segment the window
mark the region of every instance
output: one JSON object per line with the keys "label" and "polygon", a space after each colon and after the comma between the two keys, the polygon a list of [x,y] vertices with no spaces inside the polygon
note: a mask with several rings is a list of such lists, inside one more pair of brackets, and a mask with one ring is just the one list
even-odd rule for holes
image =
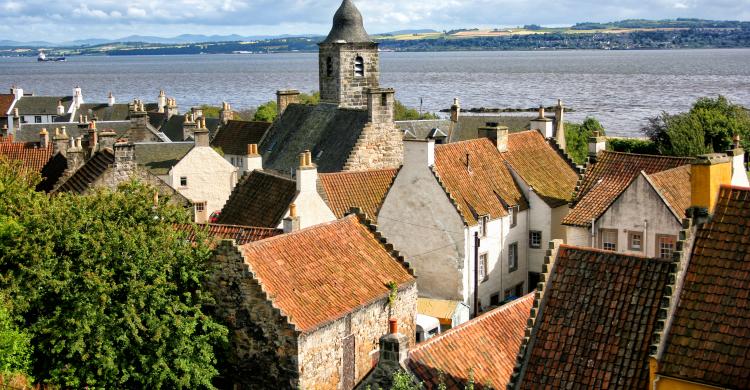
{"label": "window", "polygon": [[540,231],[530,231],[529,234],[529,247],[537,249],[541,248],[542,244],[542,232]]}
{"label": "window", "polygon": [[639,252],[643,250],[643,236],[642,232],[628,232],[628,246],[629,250],[633,251],[637,251]]}
{"label": "window", "polygon": [[512,272],[518,269],[518,243],[513,243],[509,245],[508,252],[508,262],[509,272]]}
{"label": "window", "polygon": [[487,277],[487,271],[488,265],[487,263],[488,255],[485,253],[480,255],[478,263],[478,275],[479,281],[484,281]]}
{"label": "window", "polygon": [[528,276],[529,290],[532,290],[537,288],[540,281],[540,273],[530,272],[529,272]]}
{"label": "window", "polygon": [[364,77],[365,73],[364,62],[363,58],[361,56],[357,56],[355,60],[354,71],[355,69],[355,76],[358,77]]}
{"label": "window", "polygon": [[42,123],[42,116],[35,116],[34,119],[35,123]]}
{"label": "window", "polygon": [[505,290],[504,295],[504,299],[507,301],[515,299],[522,296],[523,294],[523,283],[521,283],[509,289]]}
{"label": "window", "polygon": [[617,251],[617,241],[618,231],[613,229],[600,229],[600,243],[601,249],[612,251]]}
{"label": "window", "polygon": [[186,187],[188,183],[187,178],[188,177],[180,177],[180,186],[182,187]]}
{"label": "window", "polygon": [[495,293],[490,296],[490,305],[493,306],[498,306],[500,303],[500,295],[499,293]]}
{"label": "window", "polygon": [[382,105],[384,107],[388,105],[388,99],[387,94],[383,93],[382,95],[381,93],[381,107]]}
{"label": "window", "polygon": [[196,210],[196,212],[200,213],[205,212],[206,208],[206,203],[204,202],[200,202],[195,204]]}
{"label": "window", "polygon": [[327,77],[332,77],[333,75],[333,62],[331,57],[327,57],[326,62],[326,73]]}
{"label": "window", "polygon": [[673,254],[675,250],[676,242],[676,237],[667,235],[657,235],[657,245],[659,258],[664,259],[672,259]]}
{"label": "window", "polygon": [[517,226],[518,219],[518,215],[520,208],[518,205],[509,208],[509,214],[511,214],[511,225],[510,227],[512,228]]}
{"label": "window", "polygon": [[489,216],[484,216],[479,218],[479,236],[482,237],[486,237],[487,235],[487,228],[489,220]]}
{"label": "window", "polygon": [[233,166],[236,166],[235,158],[234,157],[230,157],[230,161]]}

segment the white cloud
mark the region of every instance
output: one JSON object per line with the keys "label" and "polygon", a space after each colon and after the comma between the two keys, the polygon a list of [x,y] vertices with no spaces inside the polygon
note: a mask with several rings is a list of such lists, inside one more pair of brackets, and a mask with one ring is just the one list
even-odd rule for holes
{"label": "white cloud", "polygon": [[[329,30],[332,16],[341,0],[171,0],[163,3],[150,0],[73,0],[67,1],[33,0],[0,0],[0,24],[14,27],[3,38],[26,41],[35,40],[61,40],[98,37],[115,38],[136,34],[172,36],[184,33],[211,34],[270,35],[281,34],[324,34]],[[606,2],[599,0],[469,0],[354,0],[363,13],[368,31],[374,33],[416,28],[448,29],[466,27],[495,27],[527,24],[562,25],[586,21],[606,22],[627,18],[643,18],[654,19],[684,17],[723,19],[749,18],[750,0],[622,0]],[[76,27],[68,31],[58,22],[60,15],[64,15],[63,20]]]}

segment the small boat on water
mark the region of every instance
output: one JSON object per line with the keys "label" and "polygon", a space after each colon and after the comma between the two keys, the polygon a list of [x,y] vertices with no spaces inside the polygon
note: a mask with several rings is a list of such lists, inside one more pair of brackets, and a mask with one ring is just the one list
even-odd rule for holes
{"label": "small boat on water", "polygon": [[41,50],[38,56],[38,62],[65,62],[66,60],[65,56],[59,57],[47,57],[45,53]]}

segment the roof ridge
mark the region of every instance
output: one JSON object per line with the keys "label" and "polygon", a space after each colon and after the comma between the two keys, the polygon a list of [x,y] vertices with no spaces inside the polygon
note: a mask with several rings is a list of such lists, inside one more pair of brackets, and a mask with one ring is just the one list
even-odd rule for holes
{"label": "roof ridge", "polygon": [[598,248],[577,246],[566,244],[561,244],[560,248],[570,249],[571,250],[592,252],[602,254],[612,255],[622,257],[626,257],[642,259],[647,260],[653,260],[659,262],[672,262],[668,259],[662,259],[638,254],[622,253],[604,250]]}
{"label": "roof ridge", "polygon": [[413,278],[415,276],[414,271],[411,267],[409,262],[407,262],[402,254],[398,250],[394,249],[394,246],[390,243],[387,240],[377,228],[377,225],[373,224],[371,219],[368,218],[366,213],[362,212],[361,208],[351,208],[349,216],[355,216],[360,224],[361,224],[371,232],[376,240],[377,240],[390,256],[400,263]]}
{"label": "roof ridge", "polygon": [[434,165],[429,168],[441,188],[446,196],[447,196],[449,201],[453,206],[463,222],[465,227],[469,227],[469,224],[462,212],[460,206],[454,197],[443,182],[438,172]]}
{"label": "roof ridge", "polygon": [[226,227],[239,228],[246,229],[267,230],[281,230],[277,228],[261,227],[250,226],[240,225],[227,224],[209,223],[196,223],[196,225],[201,226],[207,226]]}
{"label": "roof ridge", "polygon": [[659,155],[643,154],[628,152],[622,152],[607,150],[601,152],[603,152],[608,154],[627,155],[642,157],[652,158],[675,159],[675,160],[688,159],[692,159],[692,157],[686,156],[669,156]]}
{"label": "roof ridge", "polygon": [[296,236],[313,230],[336,224],[341,224],[345,223],[348,219],[352,219],[352,216],[346,216],[343,218],[339,219],[322,223],[316,225],[310,226],[306,228],[291,232],[282,234],[265,240],[248,243],[238,247],[244,248],[252,246],[257,246],[269,244],[274,241]]}
{"label": "roof ridge", "polygon": [[326,173],[319,173],[319,177],[341,176],[345,175],[349,175],[364,174],[378,172],[392,171],[396,171],[401,168],[371,168],[371,169],[355,171],[346,171]]}
{"label": "roof ridge", "polygon": [[477,317],[450,329],[440,334],[414,346],[409,352],[418,351],[430,345],[434,342],[453,336],[455,334],[460,334],[465,329],[493,318],[494,315],[504,312],[520,305],[535,295],[535,293],[531,292],[504,305],[484,313]]}

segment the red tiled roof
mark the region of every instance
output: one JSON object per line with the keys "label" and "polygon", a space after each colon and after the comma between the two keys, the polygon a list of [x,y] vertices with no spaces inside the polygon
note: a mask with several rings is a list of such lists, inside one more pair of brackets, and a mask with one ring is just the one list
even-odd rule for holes
{"label": "red tiled roof", "polygon": [[[10,94],[0,94],[0,117],[6,117],[7,114],[14,100],[15,96],[16,95]],[[1,128],[2,124],[0,124]]]}
{"label": "red tiled roof", "polygon": [[262,138],[273,123],[267,122],[260,122],[231,120],[225,125],[221,126],[218,132],[211,142],[212,146],[220,147],[225,154],[247,156],[247,146],[250,144],[259,144]]}
{"label": "red tiled roof", "polygon": [[647,389],[649,380],[649,349],[664,294],[672,276],[672,262],[590,249],[561,246],[559,250],[543,295],[527,350],[525,354],[518,389]]}
{"label": "red tiled roof", "polygon": [[24,168],[39,173],[52,156],[53,149],[51,144],[46,148],[40,148],[37,144],[33,143],[0,142],[0,156],[4,156],[12,160],[21,160],[24,164]]}
{"label": "red tiled roof", "polygon": [[537,130],[508,134],[508,151],[500,154],[527,184],[534,188],[535,193],[546,203],[551,207],[557,207],[570,203],[578,180],[578,174],[547,142]]}
{"label": "red tiled roof", "polygon": [[441,382],[441,377],[447,388],[463,390],[468,379],[471,370],[475,383],[482,385],[490,384],[493,389],[504,389],[515,367],[518,351],[525,332],[531,308],[534,301],[534,292],[474,319],[414,347],[409,354],[409,367],[425,384],[428,389],[436,388]]}
{"label": "red tiled roof", "polygon": [[465,222],[471,226],[476,225],[478,217],[488,215],[494,220],[508,215],[507,207],[517,205],[523,210],[528,207],[525,199],[508,169],[504,164],[498,148],[488,139],[483,138],[435,146],[435,171],[444,188],[454,199]]}
{"label": "red tiled roof", "polygon": [[691,259],[687,269],[678,305],[672,320],[671,330],[665,335],[667,342],[662,361],[662,372],[666,375],[720,387],[736,389],[750,389],[750,188],[723,187],[720,192],[713,219],[698,229]]}
{"label": "red tiled roof", "polygon": [[370,219],[375,220],[380,207],[396,176],[397,169],[381,169],[367,171],[320,174],[319,178],[325,200],[337,218],[341,218],[353,207],[360,208]]}
{"label": "red tiled roof", "polygon": [[301,332],[308,332],[339,318],[356,308],[386,297],[389,293],[388,283],[392,281],[401,286],[414,283],[415,279],[407,268],[393,256],[368,228],[359,222],[357,216],[351,215],[339,220],[242,246],[241,251],[252,273],[276,308]]}
{"label": "red tiled roof", "polygon": [[675,213],[677,218],[681,220],[686,218],[686,211],[691,205],[691,165],[684,165],[679,167],[659,172],[648,176],[654,187],[662,196],[671,210]]}
{"label": "red tiled roof", "polygon": [[687,164],[690,164],[693,158],[685,157],[671,157],[634,154],[608,151],[604,151],[599,154],[596,162],[587,171],[577,197],[574,201],[575,205],[569,214],[563,220],[563,224],[573,226],[590,226],[592,220],[600,217],[630,184],[635,177],[643,171],[648,175]]}
{"label": "red tiled roof", "polygon": [[237,245],[242,245],[272,237],[282,234],[282,230],[278,229],[254,227],[230,225],[208,224],[199,224],[195,225],[189,224],[176,225],[177,230],[187,232],[191,241],[195,240],[195,232],[194,227],[205,230],[208,235],[218,240],[230,239],[235,241]]}

